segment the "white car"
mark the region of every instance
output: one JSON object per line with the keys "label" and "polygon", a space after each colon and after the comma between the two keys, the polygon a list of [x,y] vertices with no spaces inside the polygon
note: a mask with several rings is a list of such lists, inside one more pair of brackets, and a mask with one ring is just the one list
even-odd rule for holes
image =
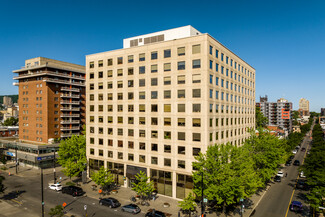
{"label": "white car", "polygon": [[285,174],[281,171],[279,171],[277,174],[278,177],[279,175],[282,179],[284,175]]}
{"label": "white car", "polygon": [[296,148],[295,150],[292,151],[293,154],[296,154],[297,152]]}
{"label": "white car", "polygon": [[306,178],[306,176],[305,176],[303,171],[301,171],[300,174],[300,178]]}
{"label": "white car", "polygon": [[61,191],[62,189],[62,185],[60,184],[49,184],[49,189],[57,191]]}

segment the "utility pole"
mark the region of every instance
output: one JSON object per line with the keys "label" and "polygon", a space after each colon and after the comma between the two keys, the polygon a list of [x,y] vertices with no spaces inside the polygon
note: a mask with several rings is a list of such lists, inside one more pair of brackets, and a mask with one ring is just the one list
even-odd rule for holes
{"label": "utility pole", "polygon": [[40,216],[44,217],[44,201],[43,186],[43,170],[41,165],[41,193],[42,207],[42,215]]}
{"label": "utility pole", "polygon": [[55,168],[56,164],[55,159],[56,155],[55,157],[56,153],[54,148],[53,157],[53,164],[54,178],[54,184],[56,184],[56,172]]}
{"label": "utility pole", "polygon": [[16,145],[15,150],[16,164],[16,174],[18,174],[18,160],[17,149],[18,149]]}

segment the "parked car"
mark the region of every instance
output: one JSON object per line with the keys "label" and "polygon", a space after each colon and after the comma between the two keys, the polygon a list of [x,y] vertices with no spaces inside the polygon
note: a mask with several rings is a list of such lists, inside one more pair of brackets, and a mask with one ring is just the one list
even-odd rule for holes
{"label": "parked car", "polygon": [[300,166],[300,161],[299,160],[295,160],[293,164],[293,165],[298,166]]}
{"label": "parked car", "polygon": [[75,197],[76,196],[80,196],[84,194],[84,190],[83,192],[82,188],[74,186],[66,186],[62,188],[62,193],[69,194]]}
{"label": "parked car", "polygon": [[292,162],[292,160],[287,160],[286,164],[284,165],[289,166],[290,166]]}
{"label": "parked car", "polygon": [[292,151],[293,154],[296,154],[297,152],[296,148],[295,150]]}
{"label": "parked car", "polygon": [[293,160],[295,156],[294,155],[290,155],[289,160]]}
{"label": "parked car", "polygon": [[142,211],[141,210],[136,204],[130,204],[122,206],[121,210],[124,212],[128,212],[134,214],[136,214]]}
{"label": "parked car", "polygon": [[296,188],[299,189],[304,190],[308,190],[308,186],[305,180],[299,179],[297,182]]}
{"label": "parked car", "polygon": [[305,176],[303,171],[301,171],[300,174],[300,178],[306,178],[306,176]]}
{"label": "parked car", "polygon": [[299,212],[302,211],[302,203],[298,201],[292,201],[292,203],[290,205],[290,210],[295,212]]}
{"label": "parked car", "polygon": [[109,197],[110,198],[104,198],[100,199],[99,204],[102,205],[108,206],[110,208],[115,208],[120,206],[121,205],[117,199]]}
{"label": "parked car", "polygon": [[277,177],[278,176],[280,176],[282,179],[284,175],[283,171],[278,171]]}
{"label": "parked car", "polygon": [[281,176],[276,175],[274,179],[275,182],[281,182]]}
{"label": "parked car", "polygon": [[166,217],[166,216],[163,212],[159,211],[155,210],[157,211],[150,211],[147,213],[146,213],[145,217]]}
{"label": "parked car", "polygon": [[49,189],[57,191],[61,191],[62,189],[62,185],[60,184],[49,184]]}

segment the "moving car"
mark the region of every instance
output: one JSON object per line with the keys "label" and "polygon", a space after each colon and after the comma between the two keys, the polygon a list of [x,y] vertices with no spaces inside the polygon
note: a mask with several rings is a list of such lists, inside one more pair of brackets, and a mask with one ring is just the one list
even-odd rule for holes
{"label": "moving car", "polygon": [[279,175],[282,179],[284,175],[283,171],[279,171],[277,175],[278,177]]}
{"label": "moving car", "polygon": [[147,217],[166,217],[166,216],[163,212],[159,211],[155,210],[157,211],[150,211],[144,216]]}
{"label": "moving car", "polygon": [[60,184],[49,184],[49,189],[57,191],[61,191],[62,189],[62,185]]}
{"label": "moving car", "polygon": [[141,210],[136,204],[127,204],[129,205],[122,206],[121,210],[124,212],[128,212],[134,214],[136,214],[142,211]]}
{"label": "moving car", "polygon": [[100,199],[99,204],[102,205],[108,206],[110,208],[115,208],[120,206],[121,205],[117,199],[110,197],[108,198],[106,198]]}
{"label": "moving car", "polygon": [[290,210],[295,212],[299,212],[302,211],[302,203],[298,201],[292,201],[292,203],[290,205]]}
{"label": "moving car", "polygon": [[84,190],[83,192],[82,188],[74,186],[66,186],[62,188],[62,193],[69,194],[75,197],[78,196],[80,196],[84,194]]}
{"label": "moving car", "polygon": [[307,150],[305,148],[301,148],[301,151],[304,152]]}
{"label": "moving car", "polygon": [[300,161],[299,160],[295,160],[293,164],[293,165],[298,166],[300,166]]}
{"label": "moving car", "polygon": [[274,181],[277,182],[281,182],[281,177],[277,175],[276,177],[275,175]]}

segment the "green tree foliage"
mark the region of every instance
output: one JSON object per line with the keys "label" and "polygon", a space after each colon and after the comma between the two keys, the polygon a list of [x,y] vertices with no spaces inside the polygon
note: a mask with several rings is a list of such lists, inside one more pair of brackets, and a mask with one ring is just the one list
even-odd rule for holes
{"label": "green tree foliage", "polygon": [[[18,101],[18,95],[5,95],[11,98],[13,103],[17,103]],[[3,104],[3,97],[5,96],[0,96],[0,104]]]}
{"label": "green tree foliage", "polygon": [[293,109],[292,114],[293,125],[298,125],[298,121],[297,120],[299,117],[300,116],[299,111],[295,110],[294,111]]}
{"label": "green tree foliage", "polygon": [[312,136],[313,139],[311,148],[310,153],[306,158],[304,164],[302,168],[307,178],[307,182],[310,187],[310,191],[307,196],[310,202],[310,205],[314,210],[319,211],[319,206],[323,206],[322,199],[325,198],[325,172],[324,168],[325,162],[325,146],[324,135],[321,126],[318,124],[316,124],[313,129]]}
{"label": "green tree foliage", "polygon": [[133,190],[138,193],[136,194],[138,195],[143,199],[144,199],[150,196],[154,190],[154,184],[152,180],[149,183],[149,177],[142,171],[139,172],[139,173],[135,175],[136,179],[137,180],[133,183],[131,184],[133,185],[132,190]]}
{"label": "green tree foliage", "polygon": [[268,123],[268,118],[265,117],[262,112],[261,112],[259,107],[256,107],[256,114],[255,112],[256,120],[256,128],[262,127],[266,127],[266,126]]}
{"label": "green tree foliage", "polygon": [[183,201],[181,201],[177,202],[180,204],[178,206],[187,213],[189,213],[191,217],[191,211],[194,211],[197,205],[195,201],[194,195],[191,193],[189,193],[187,197],[185,197]]}
{"label": "green tree foliage", "polygon": [[108,188],[110,184],[111,185],[114,181],[114,178],[110,171],[106,168],[102,167],[99,170],[99,171],[93,173],[93,175],[91,177],[94,182],[98,185],[99,185],[104,189]]}
{"label": "green tree foliage", "polygon": [[297,146],[302,142],[304,135],[304,134],[296,132],[292,133],[290,133],[286,141],[287,145],[286,146],[286,151],[289,153]]}
{"label": "green tree foliage", "polygon": [[61,205],[57,205],[55,208],[51,208],[49,214],[51,217],[63,217],[64,215],[64,209]]}
{"label": "green tree foliage", "polygon": [[7,162],[6,155],[5,157],[4,150],[2,149],[0,149],[0,163],[4,164],[4,166]]}
{"label": "green tree foliage", "polygon": [[85,170],[87,161],[86,156],[86,142],[84,134],[79,136],[72,136],[72,137],[65,140],[61,140],[58,153],[59,154],[58,163],[64,168],[63,171],[65,175],[71,178],[77,176],[80,172]]}
{"label": "green tree foliage", "polygon": [[5,178],[4,176],[0,176],[0,193],[3,193],[4,189],[4,187],[3,183],[2,183]]}
{"label": "green tree foliage", "polygon": [[3,122],[3,124],[1,125],[6,126],[14,126],[18,125],[18,118],[11,117],[7,119]]}

